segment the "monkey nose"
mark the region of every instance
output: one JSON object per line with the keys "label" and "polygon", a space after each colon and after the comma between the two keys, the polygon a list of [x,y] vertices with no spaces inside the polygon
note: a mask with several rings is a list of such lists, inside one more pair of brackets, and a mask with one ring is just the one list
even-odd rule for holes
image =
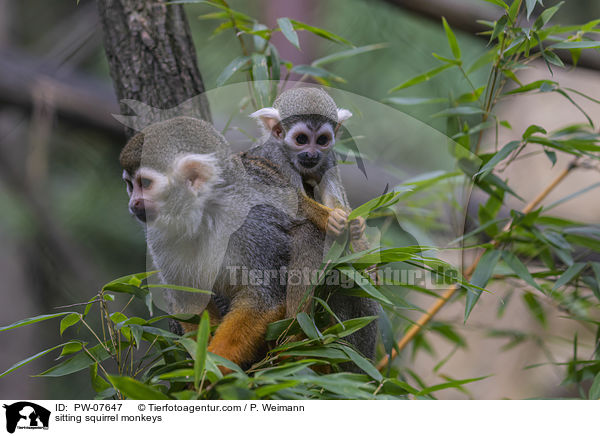
{"label": "monkey nose", "polygon": [[132,204],[130,206],[130,211],[136,218],[142,222],[146,222],[147,217],[146,215],[146,211],[143,200],[137,200]]}

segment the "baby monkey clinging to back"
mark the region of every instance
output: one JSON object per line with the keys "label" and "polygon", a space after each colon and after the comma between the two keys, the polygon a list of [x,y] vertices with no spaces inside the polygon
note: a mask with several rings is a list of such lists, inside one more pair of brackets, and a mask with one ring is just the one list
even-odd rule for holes
{"label": "baby monkey clinging to back", "polygon": [[[351,112],[337,107],[333,99],[320,88],[295,88],[283,92],[274,102],[273,107],[262,108],[250,116],[257,119],[267,136],[262,144],[247,151],[245,155],[262,157],[276,164],[292,186],[333,210],[329,216],[327,230],[335,236],[339,235],[347,224],[350,207],[338,170],[336,154],[333,150],[337,131],[343,122],[352,116]],[[329,243],[321,238],[319,244],[314,242],[320,238],[309,228],[305,226],[292,233],[290,271],[319,270]],[[347,320],[352,318],[378,315],[380,306],[371,299],[347,296],[334,291],[329,301],[330,306],[340,319]],[[346,338],[370,359],[374,357],[378,326],[374,322]],[[294,284],[290,282],[287,287],[286,316],[293,317],[300,310],[304,310],[309,287],[307,283]],[[365,220],[360,218],[350,222],[350,234],[354,250],[362,251],[369,248],[363,233],[365,229]],[[374,271],[370,277],[376,279]]]}
{"label": "baby monkey clinging to back", "polygon": [[[334,152],[335,136],[342,123],[352,116],[351,112],[345,109],[338,108],[332,98],[320,88],[295,88],[283,92],[275,101],[272,107],[263,108],[250,115],[259,121],[267,136],[264,143],[248,151],[250,155],[264,157],[277,164],[289,179],[291,184],[314,199],[334,210],[329,219],[328,230],[335,235],[339,235],[347,223],[347,219],[350,209],[346,194],[341,181]],[[350,223],[350,229],[353,239],[359,239],[364,231],[365,225],[364,219],[360,218]]]}

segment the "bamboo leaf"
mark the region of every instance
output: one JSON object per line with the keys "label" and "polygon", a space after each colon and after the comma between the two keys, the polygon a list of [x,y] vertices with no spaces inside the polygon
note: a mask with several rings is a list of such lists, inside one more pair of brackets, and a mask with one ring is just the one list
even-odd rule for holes
{"label": "bamboo leaf", "polygon": [[554,291],[555,291],[569,283],[572,280],[586,267],[586,263],[581,263],[577,262],[570,266],[560,277],[556,282],[552,289]]}
{"label": "bamboo leaf", "polygon": [[489,3],[495,4],[495,5],[499,6],[508,11],[509,7],[504,1],[500,0],[483,0]]}
{"label": "bamboo leaf", "polygon": [[34,355],[20,361],[16,363],[6,370],[0,374],[0,378],[5,376],[19,368],[45,355],[54,350],[69,344],[78,343],[73,341],[71,341],[66,343],[60,344],[40,352]]}
{"label": "bamboo leaf", "polygon": [[247,56],[240,56],[231,61],[225,68],[218,77],[216,81],[217,86],[223,86],[236,72],[241,70],[241,69],[250,65],[250,58]]}
{"label": "bamboo leaf", "polygon": [[597,373],[595,377],[589,391],[589,399],[592,400],[599,400],[600,398],[600,373]]}
{"label": "bamboo leaf", "polygon": [[502,251],[502,258],[506,263],[517,275],[519,277],[527,283],[539,290],[542,291],[542,289],[535,281],[529,272],[526,266],[521,262],[519,258],[512,253],[508,251]]}
{"label": "bamboo leaf", "polygon": [[345,39],[328,31],[294,20],[290,20],[293,25],[295,30],[304,30],[312,33],[318,36],[329,40],[334,42],[348,45],[352,46],[352,43]]}
{"label": "bamboo leaf", "polygon": [[60,326],[60,334],[62,335],[63,333],[67,328],[76,324],[81,320],[81,314],[77,313],[71,313],[63,318],[61,321]]}
{"label": "bamboo leaf", "polygon": [[391,93],[428,81],[435,76],[440,73],[450,68],[455,66],[455,64],[446,64],[435,68],[427,72],[414,77],[399,85],[389,90],[388,93]]}
{"label": "bamboo leaf", "polygon": [[28,325],[33,324],[51,319],[58,317],[67,315],[72,314],[77,314],[77,312],[61,312],[59,313],[41,315],[25,319],[6,326],[0,327],[0,332],[6,331]]}
{"label": "bamboo leaf", "polygon": [[276,19],[281,31],[287,40],[295,46],[300,51],[300,46],[298,36],[290,19],[285,17]]}
{"label": "bamboo leaf", "polygon": [[315,77],[319,77],[323,78],[327,80],[331,80],[342,83],[346,83],[345,79],[330,72],[322,68],[314,66],[308,65],[297,65],[292,68],[292,72],[300,74],[304,74]]}
{"label": "bamboo leaf", "polygon": [[354,48],[342,51],[317,59],[311,63],[312,66],[319,67],[330,63],[335,62],[355,56],[361,54],[370,52],[388,47],[388,43],[378,43]]}
{"label": "bamboo leaf", "polygon": [[585,49],[600,48],[600,41],[564,41],[551,46],[548,48],[555,49]]}
{"label": "bamboo leaf", "polygon": [[[471,284],[484,289],[485,287],[492,276],[493,271],[501,255],[501,251],[497,250],[487,250],[484,254],[479,262],[471,279]],[[467,292],[465,309],[464,322],[466,322],[471,312],[478,300],[481,294],[480,290],[469,288]]]}
{"label": "bamboo leaf", "polygon": [[476,176],[489,173],[492,169],[508,156],[521,145],[521,141],[512,141],[507,144],[490,159],[475,175]]}
{"label": "bamboo leaf", "polygon": [[111,376],[110,379],[114,386],[125,396],[130,399],[137,400],[167,400],[172,399],[166,395],[158,389],[148,384],[143,383],[130,377],[122,376]]}
{"label": "bamboo leaf", "polygon": [[306,335],[311,339],[318,339],[323,337],[322,333],[318,329],[315,324],[312,318],[308,314],[301,312],[297,314],[296,318],[300,326]]}
{"label": "bamboo leaf", "polygon": [[210,331],[210,324],[208,311],[205,310],[202,315],[197,334],[196,345],[196,350],[194,362],[194,385],[195,389],[198,389],[205,367],[208,342]]}
{"label": "bamboo leaf", "polygon": [[444,17],[442,17],[443,26],[445,31],[448,42],[452,52],[455,59],[460,60],[461,54],[460,48],[455,35]]}

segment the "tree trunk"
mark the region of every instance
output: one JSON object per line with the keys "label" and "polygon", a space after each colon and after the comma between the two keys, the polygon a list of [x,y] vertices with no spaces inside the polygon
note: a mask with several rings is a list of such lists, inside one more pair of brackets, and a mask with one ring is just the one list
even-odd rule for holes
{"label": "tree trunk", "polygon": [[[195,51],[185,14],[181,5],[166,5],[163,0],[97,0],[98,7],[104,34],[104,44],[116,93],[119,100],[128,99],[135,100],[160,109],[170,109],[204,92],[204,86],[197,64]],[[211,121],[211,117],[207,98],[193,98],[189,114]],[[130,115],[128,107],[121,102],[121,111],[123,115]],[[131,136],[134,132],[128,129],[127,135]]]}

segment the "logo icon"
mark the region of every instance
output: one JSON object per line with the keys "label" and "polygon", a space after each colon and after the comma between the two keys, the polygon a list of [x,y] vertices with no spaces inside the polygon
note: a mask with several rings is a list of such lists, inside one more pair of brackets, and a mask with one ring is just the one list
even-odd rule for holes
{"label": "logo icon", "polygon": [[43,407],[31,402],[22,401],[8,405],[4,405],[6,417],[6,428],[9,433],[14,433],[16,428],[23,429],[48,429],[50,416],[51,412]]}

